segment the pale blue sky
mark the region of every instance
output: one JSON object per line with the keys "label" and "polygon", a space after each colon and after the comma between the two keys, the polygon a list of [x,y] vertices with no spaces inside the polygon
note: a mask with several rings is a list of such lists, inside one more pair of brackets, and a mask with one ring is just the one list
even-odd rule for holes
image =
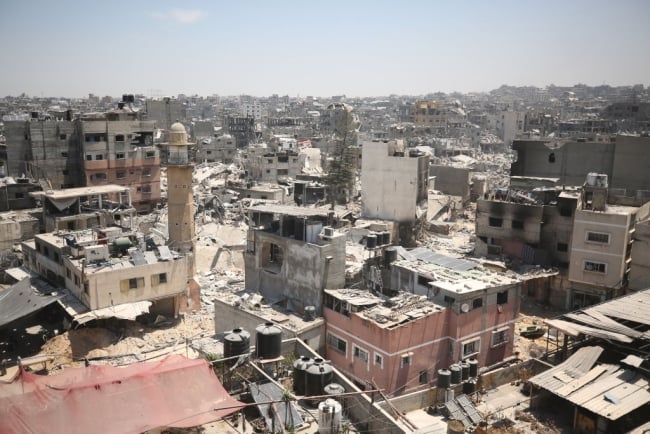
{"label": "pale blue sky", "polygon": [[338,94],[361,96],[461,91],[487,91],[505,84],[515,85],[630,84],[650,84],[650,0],[573,1],[569,0],[399,1],[278,0],[182,1],[106,0],[102,1],[2,0],[0,4],[0,95],[85,96],[89,93],[118,96],[124,93],[225,95],[248,94],[261,96],[273,94],[328,96]]}

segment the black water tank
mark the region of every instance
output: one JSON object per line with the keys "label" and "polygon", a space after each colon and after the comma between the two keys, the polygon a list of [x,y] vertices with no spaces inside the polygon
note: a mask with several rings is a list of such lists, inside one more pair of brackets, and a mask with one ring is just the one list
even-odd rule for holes
{"label": "black water tank", "polygon": [[438,369],[438,377],[437,386],[440,388],[447,388],[450,386],[451,382],[451,372],[448,370],[444,369],[440,369],[439,371]]}
{"label": "black water tank", "polygon": [[457,384],[461,383],[462,374],[461,373],[461,367],[457,364],[452,364],[449,369],[451,373],[451,383],[453,384]]}
{"label": "black water tank", "polygon": [[224,358],[228,359],[232,357],[234,358],[225,361],[225,363],[230,366],[234,365],[238,359],[233,357],[250,353],[250,334],[245,330],[241,328],[237,328],[225,332],[224,341]]}
{"label": "black water tank", "polygon": [[389,267],[392,263],[396,261],[398,257],[398,251],[396,247],[389,247],[385,249],[384,250],[384,263],[385,267]]}
{"label": "black water tank", "polygon": [[369,234],[366,238],[366,247],[369,249],[373,249],[377,247],[377,235],[373,234]]}
{"label": "black water tank", "polygon": [[474,393],[476,390],[476,380],[472,379],[467,381],[463,384],[463,393],[468,395]]}
{"label": "black water tank", "polygon": [[465,381],[469,379],[469,364],[466,362],[461,362],[460,366],[461,368],[461,377],[462,381]]}
{"label": "black water tank", "polygon": [[293,363],[293,372],[292,376],[293,380],[293,390],[296,395],[305,395],[306,373],[307,368],[313,364],[313,361],[310,357],[302,356]]}
{"label": "black water tank", "polygon": [[473,358],[468,360],[469,370],[469,377],[476,378],[478,375],[479,361]]}
{"label": "black water tank", "polygon": [[126,102],[124,103],[128,102],[128,96],[127,94],[123,94],[122,97],[122,102]]}
{"label": "black water tank", "polygon": [[271,322],[267,322],[258,326],[256,329],[256,356],[261,359],[274,359],[280,357],[281,353],[282,331],[280,327]]}
{"label": "black water tank", "polygon": [[381,237],[381,245],[389,245],[390,243],[390,234],[388,231],[384,231],[380,233]]}
{"label": "black water tank", "polygon": [[310,396],[322,395],[324,392],[324,387],[332,382],[333,371],[329,363],[320,358],[315,358],[313,364],[307,368],[306,373],[305,395]]}

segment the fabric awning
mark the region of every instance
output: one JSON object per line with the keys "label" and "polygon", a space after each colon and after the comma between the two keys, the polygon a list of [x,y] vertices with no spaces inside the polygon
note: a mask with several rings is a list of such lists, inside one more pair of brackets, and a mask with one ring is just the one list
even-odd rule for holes
{"label": "fabric awning", "polygon": [[245,405],[230,396],[220,383],[208,361],[201,359],[188,359],[179,355],[171,355],[159,361],[138,363],[121,368],[105,365],[93,365],[83,368],[69,368],[57,375],[43,376],[21,371],[10,384],[0,383],[0,432],[25,434],[61,432],[72,434],[103,433],[108,434],[138,433],[165,427],[187,428],[215,421],[241,409]]}

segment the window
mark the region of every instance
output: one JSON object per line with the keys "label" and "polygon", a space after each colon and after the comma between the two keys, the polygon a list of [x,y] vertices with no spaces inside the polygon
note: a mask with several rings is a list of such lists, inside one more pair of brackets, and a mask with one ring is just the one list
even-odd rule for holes
{"label": "window", "polygon": [[65,152],[61,152],[61,157],[68,157],[68,152],[64,151]]}
{"label": "window", "polygon": [[151,275],[151,285],[154,286],[158,286],[159,284],[163,284],[167,283],[167,274],[165,273],[158,273],[160,274],[155,274]]}
{"label": "window", "polygon": [[444,302],[450,305],[454,303],[455,301],[456,300],[452,297],[445,295],[444,298]]}
{"label": "window", "polygon": [[483,302],[482,298],[477,298],[473,300],[472,305],[472,309],[482,308]]}
{"label": "window", "polygon": [[374,358],[374,365],[381,366],[379,367],[383,368],[383,356],[379,354],[375,353]]}
{"label": "window", "polygon": [[270,164],[274,163],[273,162],[273,160],[271,159],[267,159],[267,162]]}
{"label": "window", "polygon": [[142,172],[142,176],[149,177],[151,176],[151,168],[143,168]]}
{"label": "window", "polygon": [[403,355],[402,355],[400,359],[400,368],[407,367],[405,366],[410,366],[412,363],[412,353],[408,353]]}
{"label": "window", "polygon": [[557,246],[556,248],[558,252],[567,252],[568,250],[568,245],[567,243],[563,243],[559,242],[558,244],[557,242]]}
{"label": "window", "polygon": [[125,136],[122,134],[117,134],[119,135],[115,135],[115,141],[118,142],[124,142],[125,140]]}
{"label": "window", "polygon": [[101,173],[96,173],[92,175],[91,174],[91,179],[98,181],[106,180],[107,178],[107,177],[106,173],[103,173],[99,172]]}
{"label": "window", "polygon": [[512,220],[512,229],[524,229],[524,222],[520,220]]}
{"label": "window", "polygon": [[20,199],[24,198],[24,193],[20,192],[16,192],[14,195],[15,200],[16,199]]}
{"label": "window", "polygon": [[561,207],[559,211],[560,215],[564,217],[571,217],[573,214],[572,209],[567,207]]}
{"label": "window", "polygon": [[125,159],[126,157],[125,158],[125,153],[123,152],[120,152],[116,153],[116,159]]}
{"label": "window", "polygon": [[126,172],[124,171],[117,171],[116,174],[116,179],[122,179],[126,178]]}
{"label": "window", "polygon": [[462,344],[462,357],[465,358],[476,354],[480,352],[480,338],[479,338],[472,341],[466,342]]}
{"label": "window", "polygon": [[67,135],[65,134],[60,134],[59,137],[60,140],[65,140],[67,139]]}
{"label": "window", "polygon": [[584,264],[584,270],[586,271],[600,273],[606,273],[607,271],[607,264],[598,262],[589,261],[585,261]]}
{"label": "window", "polygon": [[491,339],[491,346],[493,347],[501,345],[507,343],[509,339],[509,330],[507,329],[503,329],[501,330],[497,330],[492,332]]}
{"label": "window", "polygon": [[355,345],[353,345],[353,354],[354,358],[358,359],[367,364],[369,359],[369,356],[368,352],[361,348]]}
{"label": "window", "polygon": [[548,162],[551,163],[555,163],[556,159],[556,157],[554,153],[550,153],[548,158]]}
{"label": "window", "polygon": [[608,244],[609,244],[609,233],[595,232],[587,231],[586,237],[586,241],[595,243]]}
{"label": "window", "polygon": [[150,159],[155,158],[155,151],[147,151],[145,154],[145,158]]}
{"label": "window", "polygon": [[78,286],[80,281],[79,282],[79,278],[76,274],[74,277],[74,280],[75,286]]}
{"label": "window", "polygon": [[502,227],[503,222],[503,218],[489,217],[489,223],[488,221],[489,226],[494,227]]}
{"label": "window", "polygon": [[71,277],[71,273],[70,269],[66,267],[66,276],[69,280]]}
{"label": "window", "polygon": [[98,154],[95,156],[95,160],[103,160],[103,154]]}
{"label": "window", "polygon": [[497,303],[498,305],[507,304],[508,300],[508,291],[497,292]]}
{"label": "window", "polygon": [[341,353],[346,354],[347,348],[347,341],[341,339],[335,335],[328,333],[327,338],[327,342],[328,346],[337,351]]}
{"label": "window", "polygon": [[128,291],[132,289],[136,289],[143,288],[145,285],[145,281],[144,277],[136,277],[138,278],[134,278],[124,279],[120,281],[120,289],[123,291]]}
{"label": "window", "polygon": [[92,155],[90,154],[86,154],[85,160],[86,159],[87,161],[91,161],[92,159]]}
{"label": "window", "polygon": [[428,371],[426,370],[422,370],[419,374],[419,383],[422,384],[427,384],[429,380],[428,379]]}

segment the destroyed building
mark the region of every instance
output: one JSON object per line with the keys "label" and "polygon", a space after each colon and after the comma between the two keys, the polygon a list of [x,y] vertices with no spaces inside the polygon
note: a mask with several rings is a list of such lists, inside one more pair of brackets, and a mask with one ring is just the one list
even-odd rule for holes
{"label": "destroyed building", "polygon": [[649,200],[650,173],[647,163],[647,150],[650,145],[650,137],[623,135],[602,137],[600,141],[582,139],[575,141],[566,141],[559,139],[529,140],[515,140],[512,147],[516,155],[510,171],[511,176],[520,176],[550,178],[559,178],[558,185],[577,186],[582,185],[588,173],[598,173],[608,175],[610,196],[619,196],[624,204],[639,206]]}
{"label": "destroyed building", "polygon": [[215,162],[232,163],[236,155],[237,151],[236,141],[234,137],[229,134],[226,134],[215,137],[206,137],[200,140],[196,156],[197,162]]}
{"label": "destroyed building", "polygon": [[422,153],[406,148],[402,140],[385,142],[365,142],[362,147],[362,164],[361,177],[363,209],[362,214],[364,218],[372,218],[397,222],[400,226],[399,230],[401,243],[410,244],[414,235],[414,228],[422,219],[426,219],[426,214],[428,187],[428,157]]}
{"label": "destroyed building", "polygon": [[284,305],[302,313],[307,306],[313,306],[318,313],[322,303],[322,289],[342,287],[345,283],[345,235],[336,230],[337,225],[344,224],[343,217],[350,212],[332,211],[326,208],[311,208],[269,205],[256,205],[248,209],[249,228],[245,253],[244,252],[246,289],[258,292],[269,302],[283,301]]}

